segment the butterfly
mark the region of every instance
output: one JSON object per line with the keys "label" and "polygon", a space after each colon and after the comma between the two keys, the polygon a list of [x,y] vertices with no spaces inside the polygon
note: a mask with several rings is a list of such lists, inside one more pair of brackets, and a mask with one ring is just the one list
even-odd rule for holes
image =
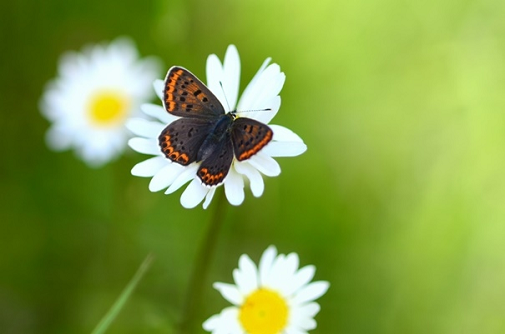
{"label": "butterfly", "polygon": [[194,162],[201,162],[196,174],[204,185],[212,187],[221,184],[229,172],[234,157],[239,161],[247,160],[270,142],[273,136],[273,131],[266,125],[253,119],[236,116],[236,111],[226,113],[224,108],[216,96],[195,76],[187,70],[181,67],[175,66],[168,71],[164,84],[163,99],[163,105],[167,112],[175,116],[181,117],[168,125],[161,133],[158,139],[162,153],[173,162],[186,166]]}

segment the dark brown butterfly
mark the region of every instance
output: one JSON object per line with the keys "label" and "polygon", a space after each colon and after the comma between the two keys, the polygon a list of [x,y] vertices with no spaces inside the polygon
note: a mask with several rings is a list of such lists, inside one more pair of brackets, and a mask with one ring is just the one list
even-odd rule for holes
{"label": "dark brown butterfly", "polygon": [[272,138],[274,132],[266,125],[253,119],[242,117],[237,117],[235,112],[226,113],[224,107],[212,92],[197,78],[187,70],[181,67],[173,67],[168,71],[165,81],[163,96],[163,105],[170,114],[181,117],[167,126],[159,136],[159,144],[164,155],[172,161],[185,166],[195,162],[202,162],[196,174],[205,186],[216,186],[222,183],[228,173],[234,156],[239,162],[248,159],[264,147]]}

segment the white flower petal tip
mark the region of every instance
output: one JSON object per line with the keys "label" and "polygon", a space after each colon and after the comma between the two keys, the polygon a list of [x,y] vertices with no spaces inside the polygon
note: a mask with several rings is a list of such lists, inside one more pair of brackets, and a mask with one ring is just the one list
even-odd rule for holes
{"label": "white flower petal tip", "polygon": [[84,47],[81,52],[68,52],[62,55],[58,68],[58,76],[49,83],[41,98],[40,104],[41,112],[52,124],[46,137],[48,146],[55,150],[74,149],[78,157],[91,167],[98,167],[114,160],[121,155],[131,134],[125,127],[126,119],[140,114],[140,105],[152,99],[153,93],[149,85],[159,74],[159,61],[152,57],[140,59],[133,41],[126,37],[120,37],[108,44],[104,43]]}
{"label": "white flower petal tip", "polygon": [[[237,48],[231,44],[226,51],[223,63],[214,53],[206,59],[207,88],[190,72],[180,67],[172,67],[167,74],[165,81],[159,80],[154,81],[153,86],[156,93],[162,100],[162,106],[147,103],[141,106],[142,112],[155,120],[149,121],[134,118],[127,123],[127,128],[137,136],[129,141],[129,146],[135,151],[161,158],[149,163],[136,165],[132,172],[135,176],[154,177],[149,186],[150,191],[158,191],[167,188],[164,194],[171,194],[187,183],[189,184],[181,196],[181,205],[186,208],[193,208],[202,203],[204,209],[208,208],[218,188],[223,186],[226,198],[231,205],[238,206],[245,201],[245,188],[250,187],[253,196],[261,197],[266,187],[262,176],[276,177],[282,172],[275,157],[292,157],[302,154],[307,148],[300,137],[290,130],[280,125],[270,125],[273,132],[271,138],[266,137],[271,132],[252,122],[248,123],[247,119],[252,119],[264,124],[268,124],[278,111],[281,103],[280,94],[286,78],[279,65],[271,62],[270,58],[265,60],[239,99],[240,67],[240,58]],[[199,112],[192,109],[191,104],[185,104],[186,97],[196,93],[201,101],[211,101],[215,107],[203,111],[206,122],[214,117],[214,125],[218,124],[220,117],[228,122],[222,126],[192,125],[190,132],[182,127],[189,123],[180,121],[190,112],[194,119],[199,117]],[[241,136],[245,141],[251,140],[262,148],[251,156],[237,155],[230,149]],[[224,131],[234,131],[229,142],[220,143],[221,151],[215,146],[204,147],[205,139],[210,135],[219,136]],[[224,161],[222,170],[206,173],[206,157],[201,158],[203,161],[193,161],[206,154],[216,161]],[[175,176],[168,175],[162,160],[166,160],[168,164],[177,165],[170,160],[179,158],[186,159],[187,166],[179,165]],[[219,115],[216,111],[235,114],[233,118]],[[253,131],[265,134],[253,138],[247,131]],[[165,89],[169,90],[166,96],[174,101],[164,101]],[[199,140],[189,139],[190,135],[197,136]],[[243,110],[242,114],[234,110]],[[199,96],[203,93],[210,96]],[[264,113],[263,109],[271,110]]]}
{"label": "white flower petal tip", "polygon": [[209,206],[212,200],[214,195],[217,188],[216,187],[212,187],[208,192],[205,198],[203,205],[203,209],[207,209]]}
{"label": "white flower petal tip", "polygon": [[[313,301],[321,296],[328,290],[329,282],[321,281],[309,283],[315,269],[312,265],[298,269],[299,259],[297,253],[283,254],[277,254],[277,249],[273,246],[269,246],[262,254],[258,268],[250,258],[245,254],[240,257],[238,268],[232,272],[236,284],[214,283],[214,287],[233,305],[224,309],[221,313],[212,316],[202,324],[204,330],[214,333],[241,334],[249,333],[248,329],[255,328],[255,332],[274,333],[303,333],[316,328],[317,324],[314,318],[320,310],[320,305]],[[258,321],[257,314],[262,313],[262,320]],[[309,280],[305,279],[310,276]]]}
{"label": "white flower petal tip", "polygon": [[152,177],[156,175],[158,171],[167,165],[169,163],[162,157],[153,157],[135,165],[131,171],[132,175],[142,177]]}
{"label": "white flower petal tip", "polygon": [[163,80],[157,79],[154,81],[153,82],[153,87],[156,94],[162,101],[163,99],[163,95],[164,87],[165,85]]}
{"label": "white flower petal tip", "polygon": [[291,143],[287,142],[273,142],[265,148],[264,153],[273,157],[293,157],[298,156],[306,152],[307,147],[304,143],[292,142]]}
{"label": "white flower petal tip", "polygon": [[134,150],[140,153],[154,155],[158,155],[160,152],[158,145],[155,140],[151,139],[136,137],[132,138],[128,141],[128,145]]}
{"label": "white flower petal tip", "polygon": [[183,193],[180,200],[183,207],[189,209],[195,207],[202,202],[208,193],[209,189],[202,185],[198,178],[194,178],[192,182],[191,182]]}
{"label": "white flower petal tip", "polygon": [[230,307],[222,310],[222,312],[218,315],[213,316],[204,322],[202,326],[204,330],[217,334],[223,334],[228,333],[232,334],[237,333],[244,334],[241,330],[241,328],[236,325],[236,321],[232,321],[238,317],[238,310],[234,307]]}

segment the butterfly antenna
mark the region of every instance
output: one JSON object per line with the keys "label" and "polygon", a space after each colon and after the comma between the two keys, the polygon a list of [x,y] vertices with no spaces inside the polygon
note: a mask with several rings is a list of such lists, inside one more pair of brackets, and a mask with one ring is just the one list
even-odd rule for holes
{"label": "butterfly antenna", "polygon": [[221,81],[219,81],[219,83],[221,87],[225,100],[227,104],[227,110],[231,110],[229,103],[226,96],[226,93],[225,93],[223,85]]}
{"label": "butterfly antenna", "polygon": [[252,112],[257,112],[270,111],[273,109],[269,108],[266,108],[262,109],[258,109],[250,110],[236,111],[241,113]]}

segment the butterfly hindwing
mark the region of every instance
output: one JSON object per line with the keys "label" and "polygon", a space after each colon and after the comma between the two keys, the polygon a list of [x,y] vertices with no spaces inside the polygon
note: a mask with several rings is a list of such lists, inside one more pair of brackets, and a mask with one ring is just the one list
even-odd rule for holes
{"label": "butterfly hindwing", "polygon": [[233,124],[231,133],[235,155],[238,161],[242,161],[248,159],[264,147],[273,138],[273,131],[266,125],[253,119],[242,117],[235,119]]}
{"label": "butterfly hindwing", "polygon": [[172,122],[163,130],[158,139],[162,151],[167,158],[173,161],[185,166],[197,160],[197,154],[200,147],[205,139],[212,130],[215,122],[214,120],[198,118],[181,118]]}
{"label": "butterfly hindwing", "polygon": [[184,68],[175,66],[168,71],[164,84],[163,103],[166,110],[173,115],[183,117],[194,117],[203,118],[220,116],[224,114],[224,109],[222,105],[212,92],[195,76],[190,72]]}
{"label": "butterfly hindwing", "polygon": [[213,153],[203,160],[197,172],[198,176],[204,185],[209,186],[216,186],[223,182],[229,171],[233,158],[233,147],[229,133],[227,133],[220,141],[216,143]]}

